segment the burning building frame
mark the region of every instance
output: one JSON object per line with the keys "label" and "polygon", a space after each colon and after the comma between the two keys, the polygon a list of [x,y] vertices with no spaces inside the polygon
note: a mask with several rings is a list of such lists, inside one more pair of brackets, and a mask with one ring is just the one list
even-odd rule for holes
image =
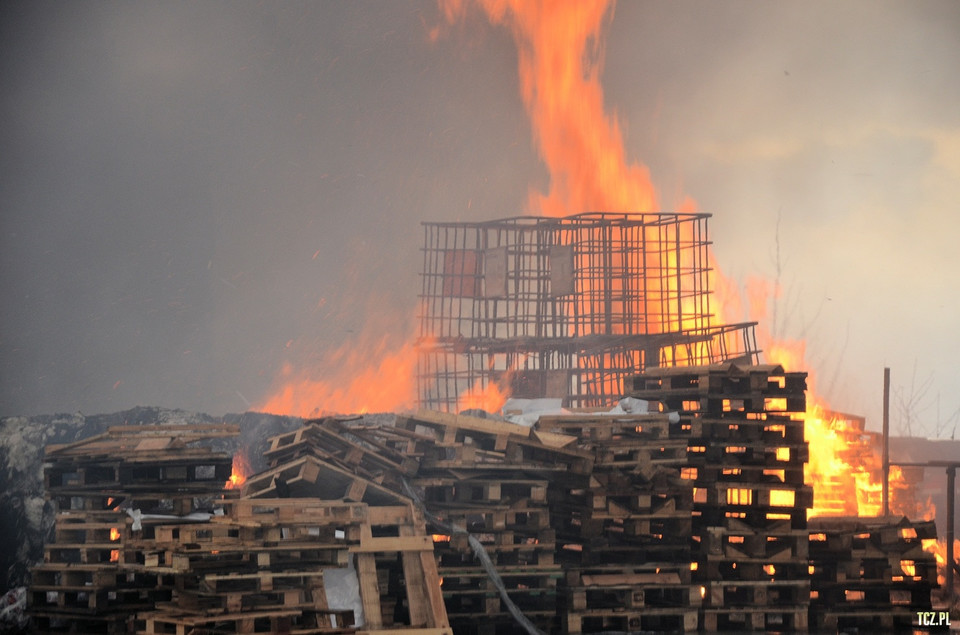
{"label": "burning building frame", "polygon": [[594,212],[558,218],[519,217],[476,223],[425,223],[419,323],[418,401],[423,408],[456,412],[464,395],[492,390],[522,398],[553,397],[572,407],[601,406],[623,395],[623,379],[649,367],[710,364],[728,361],[758,363],[759,355],[753,324],[716,325],[711,307],[711,270],[709,264],[708,213],[608,213]]}

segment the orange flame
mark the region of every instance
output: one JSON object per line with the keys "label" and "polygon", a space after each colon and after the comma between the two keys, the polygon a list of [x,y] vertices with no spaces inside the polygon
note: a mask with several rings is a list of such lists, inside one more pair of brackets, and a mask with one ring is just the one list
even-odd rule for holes
{"label": "orange flame", "polygon": [[225,489],[237,489],[241,487],[248,477],[253,471],[245,450],[240,449],[233,456],[231,475],[224,485]]}
{"label": "orange flame", "polygon": [[[550,188],[547,194],[530,190],[527,209],[550,217],[595,210],[618,212],[654,211],[657,207],[655,191],[646,166],[627,161],[619,121],[605,111],[603,91],[600,81],[604,55],[602,30],[613,14],[608,2],[580,2],[554,3],[519,0],[479,0],[478,4],[492,24],[505,26],[511,30],[518,48],[518,66],[521,96],[532,123],[534,141],[551,175]],[[466,6],[457,0],[448,0],[440,5],[448,22],[462,20],[466,14]]]}
{"label": "orange flame", "polygon": [[[534,141],[551,175],[549,193],[531,192],[528,201],[529,210],[552,216],[588,210],[619,211],[646,211],[655,209],[657,198],[646,167],[626,161],[619,121],[605,112],[600,77],[603,58],[602,30],[612,13],[607,2],[557,4],[516,0],[479,0],[478,4],[492,24],[508,26],[517,43],[521,95],[533,125]],[[811,460],[807,467],[807,480],[819,489],[826,483],[843,483],[848,489],[842,500],[855,502],[854,513],[874,514],[880,511],[877,502],[878,483],[875,468],[846,453],[849,434],[844,420],[826,416],[827,408],[815,391],[810,377],[808,394],[807,425]],[[746,299],[721,272],[711,252],[708,256],[711,268],[711,288],[716,289],[713,318],[720,324],[737,322],[746,312],[753,321],[765,316],[769,300],[779,295],[779,288],[761,279],[748,280]],[[789,371],[805,370],[805,343],[775,338],[769,330],[758,329],[758,338],[769,362],[781,364]],[[458,1],[440,2],[448,22],[463,18],[466,8]],[[811,513],[841,513],[850,511],[815,506]],[[695,211],[696,203],[687,197],[680,206],[686,211]],[[666,266],[681,270],[685,263],[667,262]],[[670,327],[688,328],[696,324],[684,322]]]}
{"label": "orange flame", "polygon": [[115,528],[110,528],[109,535],[110,542],[111,541],[116,541],[120,539],[120,533],[119,529]]}
{"label": "orange flame", "polygon": [[[947,543],[945,539],[926,539],[922,541],[922,548],[927,552],[933,554],[936,560],[938,575],[937,573],[938,582],[941,586],[945,585],[946,580],[945,575],[947,563]],[[954,552],[955,566],[960,560],[960,539],[955,539],[954,544]],[[956,584],[960,579],[955,574],[954,579]]]}
{"label": "orange flame", "polygon": [[458,401],[461,410],[479,409],[491,413],[498,413],[506,402],[509,395],[495,383],[489,383],[484,387],[479,379],[472,388],[459,396]]}
{"label": "orange flame", "polygon": [[397,349],[392,349],[387,337],[367,337],[362,333],[358,338],[347,342],[328,355],[323,366],[327,376],[318,376],[318,371],[296,369],[290,364],[285,365],[273,394],[256,407],[258,411],[304,417],[314,417],[329,413],[356,413],[402,411],[411,409],[415,406],[417,387],[417,348],[412,339]]}
{"label": "orange flame", "polygon": [[[588,211],[633,212],[658,210],[657,195],[647,167],[627,159],[619,120],[606,112],[600,79],[604,54],[602,31],[613,13],[607,1],[555,3],[520,0],[477,0],[477,4],[492,24],[508,27],[517,43],[520,95],[532,123],[533,141],[551,176],[546,193],[532,188],[528,193],[526,211],[552,216]],[[417,351],[411,340],[396,351],[382,345],[374,351],[351,342],[329,356],[327,367],[341,369],[336,375],[324,376],[285,367],[277,390],[258,407],[263,411],[311,416],[324,412],[358,412],[406,409],[415,402]],[[829,414],[828,406],[818,397],[810,376],[806,417],[806,437],[811,449],[804,479],[815,487],[813,514],[877,514],[878,462],[867,446],[851,448],[851,440],[859,431],[851,420]],[[731,324],[743,316],[759,321],[765,314],[769,298],[780,292],[774,285],[758,280],[748,281],[746,302],[735,284],[722,275],[711,252],[709,255],[715,324]],[[768,360],[792,372],[806,369],[803,341],[784,341],[761,328],[757,335]],[[459,0],[440,0],[442,17],[449,25],[466,17],[466,4]],[[490,384],[483,391],[478,385],[463,400],[466,407],[480,403],[489,410],[486,393],[500,390]],[[685,211],[694,211],[697,205],[689,198],[679,206]],[[678,325],[662,320],[670,329],[694,326],[685,320]],[[667,262],[665,266],[681,271],[685,263]],[[654,294],[673,290],[653,289]]]}

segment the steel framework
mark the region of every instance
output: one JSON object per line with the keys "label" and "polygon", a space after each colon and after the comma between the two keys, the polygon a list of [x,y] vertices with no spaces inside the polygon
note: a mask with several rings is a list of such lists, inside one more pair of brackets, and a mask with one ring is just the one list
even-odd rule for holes
{"label": "steel framework", "polygon": [[567,407],[603,406],[622,395],[622,379],[651,366],[713,363],[730,360],[759,361],[753,323],[719,326],[712,324],[707,213],[640,214],[586,213],[561,218],[519,217],[476,223],[424,223],[422,290],[420,295],[418,388],[421,407],[447,411],[458,411],[465,395],[494,387],[515,397],[559,397]]}

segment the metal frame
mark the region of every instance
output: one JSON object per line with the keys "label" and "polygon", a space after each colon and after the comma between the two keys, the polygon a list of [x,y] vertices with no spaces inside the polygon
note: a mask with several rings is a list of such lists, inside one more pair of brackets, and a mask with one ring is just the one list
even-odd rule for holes
{"label": "metal frame", "polygon": [[458,411],[463,394],[496,385],[503,391],[522,397],[554,396],[575,407],[605,405],[622,394],[622,379],[649,366],[714,363],[731,359],[759,361],[752,323],[720,327],[711,323],[708,214],[620,214],[596,212],[558,218],[520,217],[473,223],[425,223],[419,321],[419,399],[421,407],[447,411]]}

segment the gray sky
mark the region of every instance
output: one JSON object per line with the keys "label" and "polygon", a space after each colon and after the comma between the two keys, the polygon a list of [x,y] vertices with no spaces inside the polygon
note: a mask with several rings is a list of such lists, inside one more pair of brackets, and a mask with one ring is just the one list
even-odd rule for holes
{"label": "gray sky", "polygon": [[[284,362],[322,366],[330,348],[365,330],[382,329],[398,342],[411,332],[423,220],[482,220],[519,214],[531,187],[548,187],[517,88],[516,48],[508,32],[474,16],[433,43],[427,34],[443,20],[434,2],[180,3],[48,2],[29,0],[0,3],[0,416],[64,411],[107,412],[144,404],[220,413],[244,410],[267,395]],[[877,425],[883,366],[892,366],[895,392],[927,383],[921,405],[931,430],[939,408],[941,420],[960,408],[960,248],[960,4],[955,1],[871,2],[626,2],[618,5],[607,30],[603,81],[606,107],[620,119],[629,158],[649,166],[665,212],[687,195],[708,213],[719,265],[729,277],[779,279],[784,292],[765,323],[783,337],[805,337],[810,369],[833,408],[865,414]]]}

